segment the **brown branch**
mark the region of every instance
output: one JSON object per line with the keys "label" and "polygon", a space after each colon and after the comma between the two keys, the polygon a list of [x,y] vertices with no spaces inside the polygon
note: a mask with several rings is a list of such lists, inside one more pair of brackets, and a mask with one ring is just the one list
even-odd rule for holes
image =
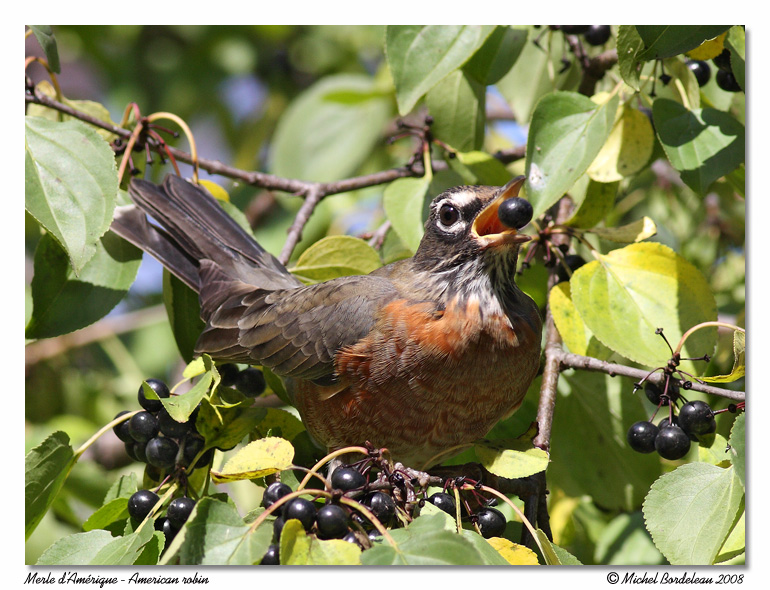
{"label": "brown branch", "polygon": [[[592,357],[588,357],[566,352],[561,349],[552,353],[558,358],[562,369],[571,368],[605,373],[613,377],[618,375],[631,378],[638,382],[646,377],[651,371],[603,361]],[[692,381],[691,390],[722,397],[736,401],[745,401],[745,392],[721,388]],[[665,378],[662,372],[651,375],[648,380],[662,386]]]}

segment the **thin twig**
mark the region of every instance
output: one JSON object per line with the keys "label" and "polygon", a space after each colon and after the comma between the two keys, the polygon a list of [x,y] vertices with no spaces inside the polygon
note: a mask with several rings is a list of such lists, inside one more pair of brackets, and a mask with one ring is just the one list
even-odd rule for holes
{"label": "thin twig", "polygon": [[[639,382],[650,374],[649,370],[636,368],[600,360],[592,357],[588,357],[566,352],[562,348],[554,353],[563,369],[570,368],[605,373],[613,377],[617,375],[631,378]],[[718,396],[735,401],[745,401],[745,392],[711,386],[693,381],[691,390]],[[662,373],[651,375],[648,380],[660,385],[665,377]]]}

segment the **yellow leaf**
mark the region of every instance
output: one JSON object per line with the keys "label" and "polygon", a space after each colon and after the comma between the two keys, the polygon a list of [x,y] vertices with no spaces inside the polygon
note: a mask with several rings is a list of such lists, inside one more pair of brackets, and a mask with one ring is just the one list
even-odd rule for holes
{"label": "yellow leaf", "polygon": [[199,180],[199,185],[203,186],[212,196],[221,201],[230,202],[229,195],[225,189],[219,185],[211,181],[207,180]]}
{"label": "yellow leaf", "polygon": [[498,537],[493,537],[487,540],[498,553],[512,565],[539,565],[538,559],[534,551],[522,545],[516,544],[504,538]]}
{"label": "yellow leaf", "polygon": [[745,333],[737,330],[734,333],[733,347],[734,355],[734,365],[729,375],[724,375],[705,377],[700,377],[705,381],[715,383],[723,383],[735,381],[745,376]]}
{"label": "yellow leaf", "polygon": [[618,110],[614,124],[609,136],[601,150],[587,170],[588,176],[598,182],[606,183],[619,181],[626,177],[639,171],[650,159],[654,145],[654,134],[651,123],[646,115],[640,111],[625,105],[620,105]]}
{"label": "yellow leaf", "polygon": [[689,58],[696,60],[709,60],[721,54],[724,49],[724,41],[727,34],[727,30],[726,32],[713,39],[705,41],[698,47],[686,53]]}
{"label": "yellow leaf", "polygon": [[554,286],[549,295],[549,307],[558,331],[570,352],[586,356],[591,356],[603,360],[608,359],[613,352],[598,341],[590,330],[585,324],[571,299],[570,282],[563,282]]}
{"label": "yellow leaf", "polygon": [[211,471],[212,480],[216,483],[222,483],[262,477],[289,468],[292,464],[294,453],[294,448],[288,441],[277,437],[269,437],[252,442],[241,449],[227,462],[220,472]]}

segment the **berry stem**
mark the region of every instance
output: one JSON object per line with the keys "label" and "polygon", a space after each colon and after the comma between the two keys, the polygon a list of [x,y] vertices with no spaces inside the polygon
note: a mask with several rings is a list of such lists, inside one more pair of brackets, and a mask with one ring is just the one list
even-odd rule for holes
{"label": "berry stem", "polygon": [[133,416],[143,411],[143,409],[139,409],[122,415],[107,424],[99,430],[89,439],[74,452],[74,461],[77,461],[82,454],[103,434],[109,430],[113,429],[117,425],[129,419]]}
{"label": "berry stem", "polygon": [[701,328],[710,327],[722,327],[727,328],[744,333],[745,335],[745,329],[739,327],[728,323],[715,321],[701,323],[694,326],[685,332],[682,336],[674,352],[676,354],[680,353],[687,338],[693,333]]}

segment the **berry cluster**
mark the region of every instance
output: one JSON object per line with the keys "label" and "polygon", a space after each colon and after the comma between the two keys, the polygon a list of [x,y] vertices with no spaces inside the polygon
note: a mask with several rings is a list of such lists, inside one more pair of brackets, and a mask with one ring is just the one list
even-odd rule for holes
{"label": "berry cluster", "polygon": [[[280,561],[280,537],[286,522],[291,519],[298,520],[306,532],[320,539],[340,539],[356,544],[362,551],[367,549],[380,539],[380,532],[361,512],[333,499],[321,505],[301,497],[293,497],[272,510],[276,516],[273,522],[273,541],[261,561],[260,565],[278,565]],[[371,491],[368,478],[351,465],[334,469],[329,482],[334,498],[344,496],[356,499],[386,528],[398,527],[406,513],[397,490],[405,481],[397,471],[390,479],[394,489]],[[472,509],[470,503],[462,497],[461,518],[474,524],[485,538],[502,536],[507,524],[505,516],[498,510],[492,507],[497,502],[482,497],[474,490],[470,490],[480,508]],[[417,494],[425,499],[414,501],[421,507],[426,500],[455,518],[456,506],[454,496],[440,491],[428,497],[422,491]],[[291,487],[281,482],[274,482],[268,486],[263,495],[262,505],[267,509],[292,492]]]}
{"label": "berry cluster", "polygon": [[[279,542],[281,533],[286,521],[293,519],[299,520],[306,532],[315,534],[319,539],[341,539],[358,545],[362,550],[368,548],[380,535],[370,522],[358,513],[339,503],[331,502],[318,506],[312,501],[296,496],[281,506],[273,525],[273,543],[261,560],[260,565],[279,565]],[[385,492],[376,491],[365,494],[360,500],[384,526],[392,526],[396,515],[396,505],[392,497]],[[368,481],[359,471],[352,467],[341,467],[333,471],[331,479],[331,487],[339,492],[363,491]],[[263,496],[263,507],[268,508],[293,490],[283,482],[276,482],[269,485]]]}
{"label": "berry cluster", "polygon": [[602,46],[611,38],[611,29],[610,25],[561,25],[557,27],[564,33],[571,35],[581,35],[588,44],[594,46]]}
{"label": "berry cluster", "polygon": [[[189,517],[195,505],[195,501],[185,496],[181,496],[172,500],[168,505],[165,511],[165,515],[155,519],[155,529],[163,533],[166,540],[166,547],[170,543]],[[139,490],[130,497],[128,503],[128,512],[135,525],[142,522],[150,513],[159,501],[159,497],[156,493],[149,490]]]}
{"label": "berry cluster", "polygon": [[645,393],[650,401],[659,407],[669,407],[669,416],[660,421],[657,426],[650,421],[641,421],[632,425],[627,434],[627,440],[632,449],[641,453],[650,453],[656,450],[661,457],[671,460],[681,459],[689,451],[691,442],[699,442],[699,438],[716,432],[716,424],[713,411],[707,403],[699,400],[684,403],[679,410],[678,414],[674,414],[674,409],[683,398],[677,385],[669,380],[667,388],[663,391],[655,384],[649,381],[644,384]]}
{"label": "berry cluster", "polygon": [[[120,440],[124,442],[127,454],[134,460],[148,465],[146,472],[151,480],[160,481],[162,473],[170,473],[178,469],[183,468],[189,471],[210,464],[214,450],[210,449],[191,466],[196,457],[205,446],[204,439],[198,433],[195,426],[199,408],[194,410],[187,421],[183,423],[178,422],[169,415],[159,400],[147,399],[141,386],[138,392],[138,401],[143,410],[133,415],[129,420],[121,422],[112,429]],[[171,392],[165,383],[156,379],[147,379],[146,382],[160,398],[168,398]],[[118,414],[116,418],[129,412],[123,411]]]}

